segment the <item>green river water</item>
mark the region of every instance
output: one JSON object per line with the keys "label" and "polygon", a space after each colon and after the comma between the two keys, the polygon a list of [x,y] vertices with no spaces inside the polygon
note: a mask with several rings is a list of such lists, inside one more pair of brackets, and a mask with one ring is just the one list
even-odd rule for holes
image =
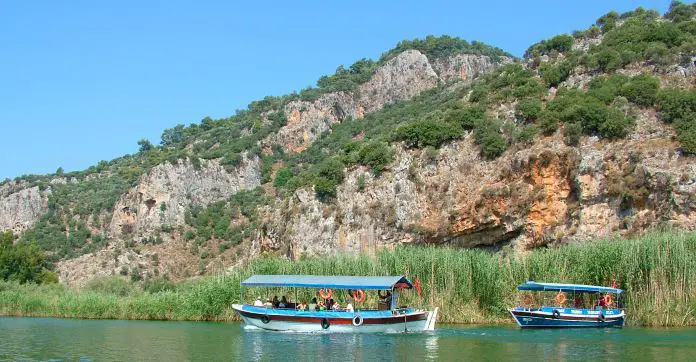
{"label": "green river water", "polygon": [[618,360],[660,360],[665,361],[696,360],[696,329],[653,329],[635,328],[613,329],[537,330],[521,330],[512,326],[439,326],[435,332],[415,334],[376,335],[344,334],[295,334],[245,330],[239,323],[84,320],[39,318],[0,318],[0,360],[56,360],[107,361],[161,360],[166,361],[194,360],[201,361],[311,361],[315,360],[336,361],[369,361],[486,360],[493,361],[516,360],[563,360],[567,361]]}

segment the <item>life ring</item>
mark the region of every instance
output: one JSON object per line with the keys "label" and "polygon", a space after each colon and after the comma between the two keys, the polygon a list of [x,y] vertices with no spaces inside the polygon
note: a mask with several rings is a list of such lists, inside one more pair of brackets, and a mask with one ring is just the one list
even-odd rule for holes
{"label": "life ring", "polygon": [[560,318],[560,311],[558,310],[554,310],[552,314],[552,316],[555,320],[556,319]]}
{"label": "life ring", "polygon": [[328,329],[330,327],[330,323],[328,319],[327,318],[323,318],[321,321],[321,325],[322,329]]}
{"label": "life ring", "polygon": [[354,326],[361,326],[363,323],[363,317],[359,315],[356,315],[352,320],[353,327]]}
{"label": "life ring", "polygon": [[555,299],[556,303],[560,306],[563,306],[565,303],[567,299],[566,300],[566,295],[564,292],[560,292],[556,295]]}
{"label": "life ring", "polygon": [[268,324],[270,321],[270,319],[268,315],[263,315],[265,316],[262,316],[261,320],[264,324]]}
{"label": "life ring", "polygon": [[326,291],[323,289],[319,289],[319,293],[320,297],[324,299],[328,299],[332,298],[333,294],[333,293],[332,289],[326,289]]}
{"label": "life ring", "polygon": [[363,292],[364,291],[359,289],[352,293],[352,296],[356,303],[357,302],[361,302],[365,300],[365,293]]}
{"label": "life ring", "polygon": [[611,294],[606,294],[604,298],[605,302],[605,305],[608,307],[613,305],[613,302]]}

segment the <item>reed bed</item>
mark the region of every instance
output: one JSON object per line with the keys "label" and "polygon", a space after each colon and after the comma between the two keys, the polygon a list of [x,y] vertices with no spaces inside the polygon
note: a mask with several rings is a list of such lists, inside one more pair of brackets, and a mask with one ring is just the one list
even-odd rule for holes
{"label": "reed bed", "polygon": [[[639,238],[624,240],[605,240],[540,249],[521,254],[502,255],[479,250],[467,250],[438,247],[401,247],[393,251],[383,250],[372,256],[341,255],[292,261],[266,256],[252,261],[244,268],[227,275],[210,276],[182,283],[173,290],[151,293],[134,288],[131,292],[115,294],[99,291],[77,291],[58,285],[37,285],[0,282],[0,315],[13,315],[111,319],[202,320],[232,320],[236,318],[230,304],[241,301],[250,302],[257,296],[287,295],[306,300],[314,296],[315,290],[240,288],[240,281],[252,274],[378,275],[404,275],[421,280],[423,292],[420,299],[414,290],[401,294],[400,303],[423,308],[441,307],[440,323],[511,323],[506,309],[518,304],[517,285],[527,280],[603,285],[611,286],[613,279],[625,291],[624,300],[630,326],[677,326],[696,325],[696,232],[669,231],[649,234]],[[363,305],[373,305],[377,302],[372,295]],[[336,299],[343,303],[345,295],[336,291]]]}

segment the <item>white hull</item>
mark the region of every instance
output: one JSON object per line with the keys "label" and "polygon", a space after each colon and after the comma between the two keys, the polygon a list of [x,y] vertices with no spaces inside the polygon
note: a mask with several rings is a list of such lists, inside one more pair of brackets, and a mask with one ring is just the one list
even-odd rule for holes
{"label": "white hull", "polygon": [[[246,316],[239,313],[245,325],[265,330],[278,331],[287,331],[309,333],[323,332],[324,333],[400,333],[430,331],[434,329],[438,312],[436,308],[435,310],[426,312],[428,318],[395,323],[393,321],[389,323],[365,323],[357,326],[352,323],[330,323],[326,329],[321,322],[314,321],[312,322],[301,321],[279,320],[271,318],[264,323],[263,320],[253,316]],[[234,304],[233,308],[239,312],[242,310],[243,306]]]}

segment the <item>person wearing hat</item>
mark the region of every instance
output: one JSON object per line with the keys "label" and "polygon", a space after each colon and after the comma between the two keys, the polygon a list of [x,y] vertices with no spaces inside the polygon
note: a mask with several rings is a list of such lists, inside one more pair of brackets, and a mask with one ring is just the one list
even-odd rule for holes
{"label": "person wearing hat", "polygon": [[260,297],[257,297],[254,303],[254,306],[261,307],[263,307],[263,302],[262,302]]}

